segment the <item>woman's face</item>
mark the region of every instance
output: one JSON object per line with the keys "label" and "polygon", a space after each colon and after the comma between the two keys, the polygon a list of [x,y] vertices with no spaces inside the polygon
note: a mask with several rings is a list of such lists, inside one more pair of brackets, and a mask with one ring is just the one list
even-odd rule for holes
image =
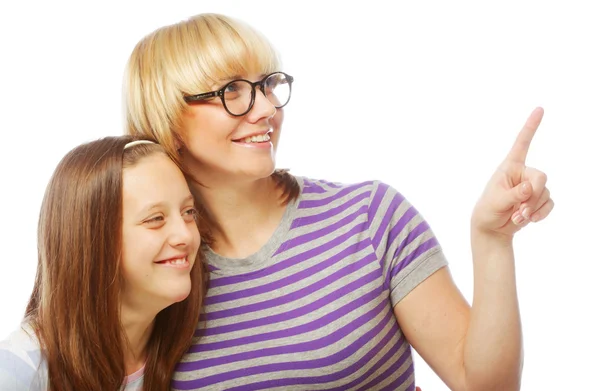
{"label": "woman's face", "polygon": [[161,309],[187,298],[191,288],[190,272],[195,260],[200,243],[200,237],[195,220],[196,212],[193,199],[185,179],[178,167],[165,154],[157,153],[141,159],[135,166],[124,169],[123,177],[123,228],[122,232],[123,244],[122,273],[124,278],[123,299],[128,306],[146,308],[151,305]]}
{"label": "woman's face", "polygon": [[[213,183],[220,181],[234,182],[265,178],[271,175],[275,168],[275,159],[283,118],[283,109],[277,109],[257,87],[254,106],[247,114],[237,117],[230,114],[226,111],[220,98],[189,104],[183,119],[183,130],[182,138],[185,144],[182,153],[183,162],[193,175],[204,183]],[[264,75],[242,75],[241,78],[254,82],[262,79]],[[213,86],[213,91],[221,88],[229,81],[225,81],[221,84]]]}

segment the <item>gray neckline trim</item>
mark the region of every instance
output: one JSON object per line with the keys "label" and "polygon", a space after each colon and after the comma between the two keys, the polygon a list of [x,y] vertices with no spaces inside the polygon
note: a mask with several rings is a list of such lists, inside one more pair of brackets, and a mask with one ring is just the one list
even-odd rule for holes
{"label": "gray neckline trim", "polygon": [[[288,203],[283,216],[278,226],[266,244],[255,253],[245,258],[227,258],[216,253],[209,247],[204,247],[204,253],[208,264],[217,268],[219,270],[211,270],[211,273],[222,274],[227,274],[232,271],[237,273],[257,270],[267,265],[275,251],[281,246],[289,230],[300,201],[300,195],[295,201]],[[301,196],[304,185],[302,178],[295,177],[300,187]]]}

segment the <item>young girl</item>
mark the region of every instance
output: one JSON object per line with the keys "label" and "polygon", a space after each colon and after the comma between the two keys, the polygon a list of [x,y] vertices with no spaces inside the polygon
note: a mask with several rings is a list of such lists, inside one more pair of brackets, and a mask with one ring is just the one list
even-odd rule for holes
{"label": "young girl", "polygon": [[[454,284],[444,254],[431,228],[411,203],[392,187],[377,181],[349,184],[298,177],[275,169],[275,157],[283,120],[283,108],[290,100],[295,78],[282,70],[275,51],[262,35],[244,23],[221,15],[205,14],[154,31],[139,42],[130,57],[125,80],[127,133],[157,140],[182,166],[192,180],[192,190],[212,228],[204,250],[211,273],[201,331],[176,370],[173,386],[179,390],[414,390],[413,347],[452,390],[514,390],[519,388],[523,356],[512,241],[515,233],[529,222],[543,220],[553,208],[543,172],[524,166],[527,149],[543,114],[541,108],[534,111],[507,157],[493,175],[472,213],[472,245],[475,285],[472,309]],[[327,106],[327,102],[315,97],[314,107]]]}
{"label": "young girl", "polygon": [[41,209],[38,234],[39,261],[35,284],[22,327],[0,344],[0,390],[80,391],[85,390],[168,390],[174,368],[191,341],[199,315],[203,293],[200,242],[193,199],[183,174],[159,144],[144,140],[134,141],[129,137],[110,137],[77,146],[62,159],[49,182]]}

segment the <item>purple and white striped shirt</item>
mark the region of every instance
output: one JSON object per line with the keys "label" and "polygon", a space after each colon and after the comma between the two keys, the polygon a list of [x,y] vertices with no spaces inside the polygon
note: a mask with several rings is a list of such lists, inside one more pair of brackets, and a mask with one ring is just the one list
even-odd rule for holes
{"label": "purple and white striped shirt", "polygon": [[433,232],[415,208],[394,189],[380,181],[348,185],[298,178],[302,190],[298,200],[288,205],[281,223],[267,244],[255,254],[245,259],[227,259],[209,250],[206,255],[211,272],[205,312],[192,346],[177,367],[172,386],[178,390],[414,390],[414,371],[410,346],[404,338],[393,313],[393,306],[421,282],[447,263]]}

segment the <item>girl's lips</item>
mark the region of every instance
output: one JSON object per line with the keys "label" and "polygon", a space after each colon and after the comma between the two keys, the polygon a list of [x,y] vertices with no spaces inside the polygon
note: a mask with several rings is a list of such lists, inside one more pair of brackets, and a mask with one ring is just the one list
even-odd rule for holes
{"label": "girl's lips", "polygon": [[154,263],[168,267],[170,267],[180,269],[185,269],[190,267],[190,264],[187,258],[187,255],[184,255],[184,256],[176,258],[172,258],[160,261]]}

